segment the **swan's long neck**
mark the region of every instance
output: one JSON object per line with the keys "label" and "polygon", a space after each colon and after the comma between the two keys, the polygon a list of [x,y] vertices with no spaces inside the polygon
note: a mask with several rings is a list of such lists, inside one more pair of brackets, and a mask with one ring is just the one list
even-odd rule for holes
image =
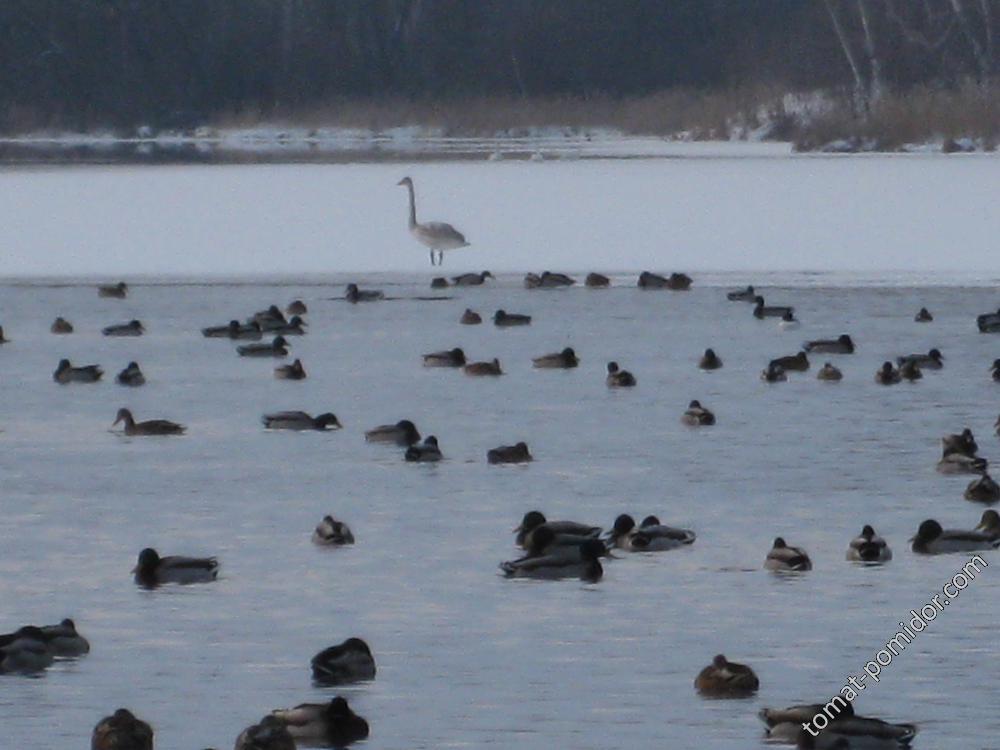
{"label": "swan's long neck", "polygon": [[407,183],[407,185],[409,196],[409,220],[408,224],[411,231],[417,224],[416,218],[415,197],[415,192],[412,183]]}

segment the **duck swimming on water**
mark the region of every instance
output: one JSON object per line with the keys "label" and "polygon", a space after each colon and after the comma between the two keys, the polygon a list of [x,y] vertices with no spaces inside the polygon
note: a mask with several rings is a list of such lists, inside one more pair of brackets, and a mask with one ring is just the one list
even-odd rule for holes
{"label": "duck swimming on water", "polygon": [[316,527],[312,536],[312,543],[327,546],[336,546],[354,544],[355,540],[352,532],[346,523],[337,520],[330,515],[326,515]]}
{"label": "duck swimming on water", "polygon": [[846,556],[846,560],[870,563],[877,563],[886,562],[892,559],[892,553],[885,540],[876,534],[872,526],[866,524],[859,535],[850,542]]}
{"label": "duck swimming on water", "polygon": [[340,429],[343,427],[334,413],[324,413],[314,417],[304,411],[286,411],[263,415],[262,422],[266,429],[277,430],[287,430],[304,431],[309,430],[322,431]]}
{"label": "duck swimming on water", "polygon": [[143,325],[139,320],[134,319],[124,324],[113,325],[106,327],[102,330],[102,335],[112,337],[141,336],[145,331]]}
{"label": "duck swimming on water", "polygon": [[147,548],[140,552],[137,565],[133,570],[136,583],[147,588],[169,583],[186,584],[211,582],[217,579],[219,564],[215,557],[197,558],[178,556],[160,557],[155,549]]}
{"label": "duck swimming on water", "polygon": [[811,559],[801,548],[788,546],[783,538],[779,537],[774,540],[773,546],[767,555],[764,567],[769,570],[778,572],[797,571],[808,571],[812,569]]}
{"label": "duck swimming on water", "polygon": [[407,447],[416,443],[420,440],[420,434],[412,421],[405,419],[391,425],[381,425],[365,431],[365,442],[392,443],[402,447]]}
{"label": "duck swimming on water", "polygon": [[617,362],[612,361],[607,364],[606,386],[611,387],[634,387],[637,383],[636,379],[629,371],[621,370]]}
{"label": "duck swimming on water", "polygon": [[72,366],[68,359],[61,359],[53,375],[53,379],[60,384],[66,384],[74,382],[87,383],[97,382],[103,374],[103,370],[97,365],[89,365],[77,367]]}
{"label": "duck swimming on water", "polygon": [[275,379],[300,380],[306,379],[307,375],[301,362],[297,357],[292,364],[280,366],[274,369]]}
{"label": "duck swimming on water", "polygon": [[566,347],[560,352],[548,354],[533,358],[533,367],[543,369],[566,369],[578,367],[579,360],[572,348]]}
{"label": "duck swimming on water", "polygon": [[144,375],[136,362],[132,361],[116,376],[116,382],[120,385],[132,387],[136,387],[144,385],[146,381]]}
{"label": "duck swimming on water", "polygon": [[120,422],[124,423],[124,434],[130,436],[159,436],[180,435],[184,433],[186,429],[183,425],[166,420],[158,419],[136,422],[130,410],[126,408],[119,408],[112,428]]}

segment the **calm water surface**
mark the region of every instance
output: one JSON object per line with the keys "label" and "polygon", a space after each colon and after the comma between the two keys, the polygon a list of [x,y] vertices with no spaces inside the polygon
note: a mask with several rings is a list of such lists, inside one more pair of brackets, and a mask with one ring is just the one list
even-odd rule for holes
{"label": "calm water surface", "polygon": [[[72,616],[93,645],[89,657],[58,664],[38,678],[0,677],[4,746],[58,750],[85,747],[96,720],[124,704],[154,725],[159,749],[230,748],[237,733],[271,709],[344,694],[372,726],[369,748],[570,748],[653,747],[733,749],[764,746],[758,708],[827,698],[880,649],[909,610],[923,605],[966,561],[962,555],[921,559],[905,543],[927,516],[959,529],[976,525],[982,508],[961,498],[968,479],[935,473],[939,436],[970,426],[988,459],[1000,458],[992,426],[1000,407],[1000,387],[987,377],[1000,337],[977,334],[973,316],[999,305],[995,289],[965,287],[827,286],[821,276],[804,285],[765,288],[770,302],[796,305],[803,328],[784,332],[698,276],[690,293],[641,292],[624,275],[611,290],[525,291],[513,276],[485,288],[448,290],[449,300],[426,302],[428,276],[354,278],[404,299],[354,307],[338,299],[348,278],[325,285],[135,285],[126,301],[99,299],[93,286],[0,286],[0,320],[11,343],[0,348],[0,630]],[[984,572],[857,700],[858,712],[920,724],[919,748],[994,748],[1000,683],[981,677],[995,657],[999,565]],[[695,529],[699,539],[690,549],[611,560],[601,583],[507,581],[497,576],[496,564],[517,554],[510,531],[530,509],[608,527],[621,511]],[[301,383],[273,380],[271,360],[240,360],[230,341],[202,339],[198,329],[296,298],[308,302],[309,335],[291,340],[310,377]],[[128,573],[145,545],[165,553],[219,556],[222,574],[216,584],[142,591]],[[376,681],[332,691],[311,685],[308,659],[320,649],[355,634],[370,641],[379,667]],[[763,685],[757,698],[739,701],[703,701],[692,689],[693,676],[719,652],[754,666]],[[438,436],[447,460],[438,465],[406,465],[398,449],[364,443],[363,429],[403,418]],[[769,387],[757,378],[768,358],[796,352],[801,340],[852,333],[858,354],[817,356],[812,372]],[[913,385],[876,387],[872,375],[884,358],[937,346],[945,353],[946,368]],[[282,409],[336,412],[345,429],[329,434],[269,433],[259,425],[262,413]],[[420,365],[421,353],[457,346],[476,359],[501,358],[506,376],[478,379]],[[164,417],[188,424],[188,435],[175,439],[127,438],[109,431],[116,409],[128,405],[139,419]],[[869,522],[894,546],[895,560],[881,568],[860,568],[843,561],[848,541]],[[816,570],[795,578],[775,577],[760,568],[778,534],[810,551]],[[349,522],[358,541],[353,548],[323,551],[308,541],[315,523],[327,512]],[[535,316],[528,329],[458,326],[467,305],[489,316],[498,307]],[[59,358],[104,366],[105,383],[59,387],[50,376]],[[487,449],[526,440],[537,460],[527,467],[489,467]],[[570,345],[583,360],[576,371],[532,371],[530,358]],[[718,426],[693,431],[678,418],[692,397],[717,412]],[[604,387],[604,366],[611,358],[638,376],[638,388],[621,393]],[[148,334],[136,339],[103,339],[100,327],[135,317],[144,320]],[[149,384],[136,390],[115,386],[112,376],[132,358],[141,364]],[[840,385],[817,382],[814,370],[829,358],[846,373]],[[726,367],[707,374],[695,366],[704,347],[715,347]],[[53,337],[47,329],[56,314],[72,320],[76,334]],[[912,322],[922,304],[936,315],[931,325]],[[766,283],[766,278],[731,277],[715,283]]]}

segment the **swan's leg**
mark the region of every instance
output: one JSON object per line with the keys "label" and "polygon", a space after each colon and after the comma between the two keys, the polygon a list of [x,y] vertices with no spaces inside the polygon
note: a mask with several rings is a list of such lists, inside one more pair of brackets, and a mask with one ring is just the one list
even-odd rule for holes
{"label": "swan's leg", "polygon": [[443,250],[439,250],[438,253],[438,266],[443,265]]}
{"label": "swan's leg", "polygon": [[434,250],[432,248],[430,251],[430,257],[432,266],[436,265],[435,264],[434,254]]}

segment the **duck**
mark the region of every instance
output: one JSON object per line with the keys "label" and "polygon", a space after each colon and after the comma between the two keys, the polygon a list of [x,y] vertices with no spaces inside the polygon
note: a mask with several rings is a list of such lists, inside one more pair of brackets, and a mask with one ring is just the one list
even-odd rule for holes
{"label": "duck", "polygon": [[749,285],[744,289],[736,290],[728,292],[726,296],[729,301],[751,302],[756,304],[757,298],[753,285]]}
{"label": "duck", "polygon": [[995,359],[991,366],[991,377],[994,382],[1000,382],[1000,358]]}
{"label": "duck", "polygon": [[[595,537],[590,537],[566,534],[557,534],[550,526],[542,525],[534,530],[530,535],[529,542],[525,549],[526,554],[513,562],[519,562],[523,559],[555,555],[579,561],[584,560],[580,549],[585,542],[595,539]],[[602,545],[605,549],[604,555],[610,556],[606,544],[601,540]]]}
{"label": "duck", "polygon": [[855,350],[855,346],[849,334],[842,334],[837,339],[815,340],[809,341],[804,343],[803,348],[806,352],[825,353],[854,354]]}
{"label": "duck", "polygon": [[143,334],[145,329],[140,321],[134,319],[124,324],[118,324],[109,326],[102,329],[102,334],[105,336],[114,337],[139,336]]}
{"label": "duck", "polygon": [[575,284],[576,280],[564,274],[545,271],[540,275],[530,273],[526,274],[524,281],[524,285],[526,289],[543,288],[553,288],[571,286]]}
{"label": "duck", "polygon": [[636,378],[628,371],[620,369],[617,362],[613,361],[607,364],[606,386],[611,387],[634,387],[637,383]]}
{"label": "duck", "polygon": [[541,369],[565,369],[574,368],[579,365],[579,360],[573,348],[567,347],[561,351],[540,356],[532,359],[533,367]]}
{"label": "duck", "polygon": [[581,543],[587,539],[597,539],[602,532],[601,527],[570,521],[548,521],[541,511],[534,510],[524,513],[521,524],[513,530],[516,534],[516,544],[524,549],[531,549],[535,532],[544,527],[556,534],[556,543],[558,544],[560,538],[569,538],[566,543]]}
{"label": "duck", "polygon": [[436,436],[430,435],[424,439],[421,443],[409,446],[405,452],[404,457],[407,462],[436,462],[441,461],[443,457]]}
{"label": "duck", "polygon": [[928,519],[921,523],[915,536],[911,538],[913,552],[921,554],[940,554],[956,552],[969,552],[995,549],[1000,546],[1000,538],[990,533],[978,530],[944,530],[936,520]]}
{"label": "duck", "polygon": [[901,364],[898,371],[900,378],[912,382],[922,379],[923,375],[919,365],[915,361],[907,360]]}
{"label": "duck", "polygon": [[108,298],[117,298],[121,299],[127,297],[128,287],[125,282],[119,282],[114,285],[102,286],[98,287],[98,293],[99,297]]}
{"label": "duck", "polygon": [[353,712],[344,697],[337,696],[327,704],[302,704],[290,709],[277,709],[271,713],[283,723],[297,743],[305,746],[318,744],[340,748],[369,736],[369,726],[367,721]]}
{"label": "duck", "polygon": [[1000,501],[1000,485],[987,474],[984,474],[978,478],[973,480],[967,487],[964,493],[965,500],[986,503],[994,503]]}
{"label": "duck", "polygon": [[376,673],[376,665],[368,643],[359,638],[352,637],[339,644],[325,649],[314,656],[311,661],[313,678],[316,682],[328,685],[341,684],[375,679]]}
{"label": "duck", "polygon": [[705,351],[699,362],[698,367],[704,370],[713,370],[721,368],[723,364],[722,360],[718,357],[712,348],[705,349]]}
{"label": "duck", "polygon": [[606,554],[605,545],[598,539],[587,539],[578,546],[578,555],[555,551],[539,556],[528,556],[512,561],[502,562],[499,567],[506,578],[560,579],[569,578],[579,578],[587,582],[595,583],[603,577],[603,568],[598,558]]}
{"label": "duck", "polygon": [[466,308],[459,321],[463,325],[478,325],[482,323],[482,319],[480,314],[468,308]]}
{"label": "duck", "polygon": [[817,379],[820,380],[833,382],[840,381],[843,377],[841,370],[834,366],[830,362],[826,362],[817,372]]}
{"label": "duck", "polygon": [[365,431],[365,442],[392,443],[401,447],[408,447],[418,442],[421,438],[420,434],[412,421],[405,419],[391,425],[381,425]]}
{"label": "duck", "polygon": [[610,278],[602,274],[594,272],[590,272],[586,277],[584,283],[587,288],[606,288],[610,286]]}
{"label": "duck", "polygon": [[75,658],[89,653],[90,647],[88,640],[79,634],[74,621],[69,618],[65,618],[59,624],[43,626],[39,629],[46,643],[56,658]]}
{"label": "duck", "polygon": [[1000,332],[1000,307],[996,313],[989,313],[977,316],[977,326],[980,332],[987,333],[991,333]]}
{"label": "duck", "polygon": [[136,362],[132,361],[120,372],[116,375],[116,382],[120,385],[132,387],[136,387],[144,385],[146,381],[144,376]]}
{"label": "duck", "polygon": [[[892,724],[879,719],[860,716],[854,713],[853,705],[838,695],[830,703],[794,706],[783,709],[762,709],[758,715],[765,722],[770,740],[777,741],[798,742],[799,746],[811,750],[822,747],[826,750],[848,750],[852,748],[881,748],[885,750],[907,748],[919,729],[911,724]],[[833,710],[828,708],[832,703],[835,708],[843,707],[829,721],[828,726],[815,738],[802,727],[819,714],[829,717]]]}
{"label": "duck", "polygon": [[664,526],[655,515],[647,516],[637,529],[634,519],[629,514],[620,514],[616,519],[607,540],[611,546],[625,551],[639,552],[665,551],[692,544],[696,539],[696,534],[690,530]]}
{"label": "duck", "polygon": [[234,750],[296,750],[295,741],[283,722],[272,714],[262,718],[260,722],[245,729],[237,738]]}
{"label": "duck", "polygon": [[926,354],[913,354],[897,357],[897,364],[901,365],[907,362],[913,362],[923,369],[930,369],[937,370],[943,368],[943,356],[938,349],[933,348]]}
{"label": "duck", "polygon": [[183,425],[162,419],[158,419],[136,422],[130,410],[126,408],[120,408],[111,427],[115,427],[120,422],[124,423],[124,434],[128,436],[159,436],[182,435],[187,428]]}
{"label": "duck", "polygon": [[793,313],[789,311],[784,314],[778,324],[782,330],[794,330],[800,328],[800,321],[796,318]]}
{"label": "duck", "polygon": [[155,549],[145,548],[139,553],[137,566],[132,570],[136,583],[148,589],[166,583],[187,584],[211,582],[217,579],[219,564],[215,557],[201,558],[174,556],[160,557]]}
{"label": "duck", "polygon": [[805,352],[800,351],[797,355],[785,356],[774,359],[770,361],[769,366],[778,365],[786,372],[793,371],[804,372],[810,368],[810,364]]}
{"label": "duck", "polygon": [[714,425],[716,421],[715,416],[711,411],[703,407],[698,400],[692,400],[689,404],[687,409],[683,414],[681,418],[682,423],[691,426],[709,426]]}
{"label": "duck", "polygon": [[280,366],[274,369],[274,375],[276,379],[297,380],[302,380],[308,378],[301,361],[297,357],[292,364]]}
{"label": "duck", "polygon": [[866,524],[859,535],[850,542],[846,555],[846,560],[870,563],[877,563],[886,562],[892,559],[892,553],[885,540],[876,534],[872,526]]}
{"label": "duck", "polygon": [[530,325],[532,318],[528,315],[508,313],[504,309],[500,309],[495,312],[493,319],[494,325],[498,327],[506,327]]}
{"label": "duck", "polygon": [[434,352],[423,355],[423,367],[449,367],[451,368],[464,367],[466,363],[466,357],[462,349],[457,347],[449,350]]}
{"label": "duck", "polygon": [[266,429],[303,431],[310,430],[321,431],[341,429],[342,425],[335,414],[329,412],[320,414],[314,417],[304,411],[285,411],[262,415],[262,422]]}
{"label": "duck", "polygon": [[948,453],[941,458],[938,462],[936,468],[939,473],[946,474],[985,474],[988,467],[988,463],[986,459],[980,457],[972,456],[960,453]]}
{"label": "duck", "polygon": [[784,318],[788,314],[794,315],[794,308],[787,306],[767,306],[763,297],[758,295],[754,300],[755,304],[753,312],[754,316],[759,319],[770,317]]}
{"label": "duck", "polygon": [[747,697],[759,690],[759,680],[751,668],[745,665],[731,662],[722,654],[714,657],[712,663],[701,670],[694,682],[695,689],[701,694],[716,697]]}
{"label": "duck", "polygon": [[987,510],[983,512],[980,522],[975,529],[975,530],[986,534],[993,538],[1000,538],[1000,514],[995,510]]}
{"label": "duck", "polygon": [[914,318],[915,322],[933,322],[933,317],[926,307],[922,307],[919,311]]}
{"label": "duck", "polygon": [[71,334],[75,331],[73,325],[68,321],[62,317],[57,317],[50,327],[50,332],[53,334]]}
{"label": "duck", "polygon": [[484,271],[480,273],[467,273],[452,277],[452,283],[456,286],[479,286],[484,284],[487,278],[493,278],[491,271]]}
{"label": "duck", "polygon": [[957,453],[971,457],[975,457],[978,451],[979,447],[972,432],[969,428],[964,428],[962,432],[958,434],[949,434],[941,438],[942,452],[942,456]]}
{"label": "duck", "polygon": [[448,288],[450,285],[448,279],[444,277],[435,277],[431,280],[430,287],[433,289],[437,289]]}
{"label": "duck", "polygon": [[773,571],[808,571],[812,569],[812,564],[808,555],[800,548],[787,545],[783,538],[777,537],[774,541],[773,546],[766,558],[764,568]]}
{"label": "duck", "polygon": [[503,374],[499,360],[495,358],[491,361],[475,362],[468,363],[464,365],[463,370],[466,375],[473,376],[499,376]]}
{"label": "duck", "polygon": [[281,323],[276,322],[263,328],[269,333],[281,334],[285,336],[290,335],[301,336],[306,334],[305,327],[307,324],[300,316],[296,315],[289,320]]}
{"label": "duck", "polygon": [[0,674],[6,673],[27,674],[41,672],[50,666],[54,661],[55,656],[53,651],[49,646],[41,629],[34,626],[23,626],[13,633],[0,635]]}
{"label": "duck", "polygon": [[894,368],[891,362],[886,361],[879,370],[875,373],[875,381],[880,384],[887,385],[897,384],[901,382],[901,376],[898,370]]}
{"label": "duck", "polygon": [[61,359],[53,375],[54,381],[60,384],[66,384],[75,382],[84,383],[91,383],[99,381],[104,371],[97,365],[89,365],[77,367],[72,366],[68,359]]}
{"label": "duck", "polygon": [[308,309],[305,303],[301,299],[296,299],[290,303],[285,309],[286,314],[295,316],[298,315],[304,315],[308,313]]}
{"label": "duck", "polygon": [[279,308],[275,305],[270,305],[266,310],[258,311],[246,322],[250,323],[257,322],[265,332],[270,331],[287,323],[285,316]]}
{"label": "duck", "polygon": [[345,298],[348,302],[354,303],[363,302],[376,301],[384,299],[385,295],[381,290],[360,290],[356,284],[352,283],[346,287]]}
{"label": "duck", "polygon": [[312,536],[312,542],[317,545],[330,546],[338,546],[354,544],[355,540],[352,531],[346,523],[338,520],[327,514],[316,527]]}
{"label": "duck", "polygon": [[761,372],[761,380],[769,383],[786,382],[787,378],[784,368],[780,365],[772,362]]}
{"label": "duck", "polygon": [[288,355],[288,343],[283,336],[277,335],[270,343],[264,344],[251,344],[238,346],[237,351],[240,357],[284,357]]}
{"label": "duck", "polygon": [[125,708],[120,708],[112,715],[99,720],[92,733],[91,744],[91,750],[153,750],[154,744],[154,735],[151,726],[138,718]]}
{"label": "duck", "polygon": [[487,460],[489,464],[502,464],[525,463],[534,461],[525,442],[519,442],[513,445],[506,445],[491,449],[487,453]]}

